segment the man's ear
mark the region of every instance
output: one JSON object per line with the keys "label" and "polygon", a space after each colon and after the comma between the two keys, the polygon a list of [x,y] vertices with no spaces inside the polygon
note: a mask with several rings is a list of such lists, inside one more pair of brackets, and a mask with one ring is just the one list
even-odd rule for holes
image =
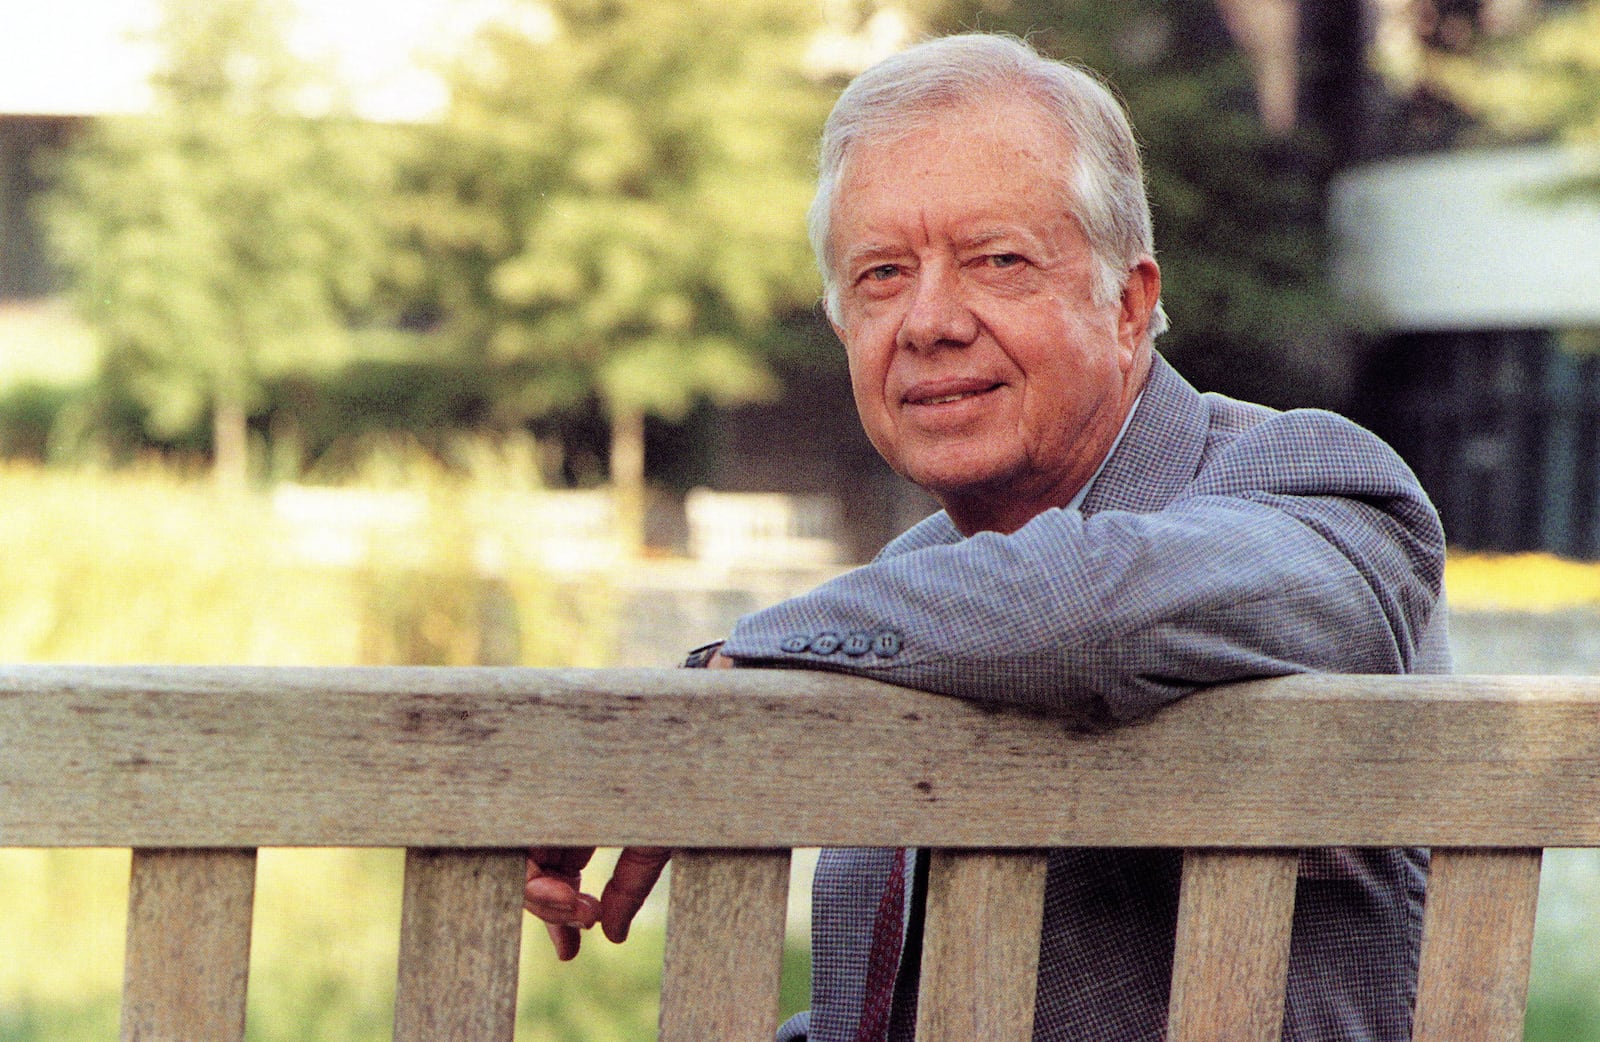
{"label": "man's ear", "polygon": [[1159,267],[1153,257],[1143,256],[1129,270],[1123,284],[1118,334],[1120,346],[1131,354],[1148,341],[1151,318],[1160,300],[1161,276]]}

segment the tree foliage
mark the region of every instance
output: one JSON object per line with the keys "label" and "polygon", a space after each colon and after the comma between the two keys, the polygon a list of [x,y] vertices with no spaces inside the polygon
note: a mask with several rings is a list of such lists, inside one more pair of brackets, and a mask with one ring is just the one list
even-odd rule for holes
{"label": "tree foliage", "polygon": [[[1430,81],[1484,123],[1491,133],[1502,140],[1561,139],[1592,148],[1600,148],[1600,0],[1585,0],[1547,14],[1516,35],[1492,41],[1467,54],[1432,53],[1426,66]],[[1570,188],[1600,196],[1600,160],[1596,160],[1589,172]]]}
{"label": "tree foliage", "polygon": [[323,369],[345,358],[351,330],[369,306],[386,241],[381,224],[371,219],[388,171],[370,130],[331,115],[309,118],[302,110],[316,81],[314,71],[296,63],[283,45],[284,10],[270,0],[165,0],[157,41],[165,59],[154,84],[156,105],[148,115],[98,119],[65,156],[44,214],[76,302],[101,339],[107,379],[144,406],[151,434],[167,438],[191,429],[207,415],[214,417],[218,472],[237,481],[245,465],[244,426],[248,412],[260,402],[264,382],[291,372]]}
{"label": "tree foliage", "polygon": [[[46,216],[78,305],[100,333],[110,381],[142,404],[150,433],[167,439],[216,417],[219,464],[238,468],[244,416],[277,394],[326,427],[330,401],[417,398],[402,388],[338,398],[331,373],[363,375],[351,331],[390,324],[384,364],[456,378],[475,421],[507,429],[597,403],[615,425],[612,476],[640,480],[642,417],[681,418],[697,401],[731,405],[776,394],[775,357],[832,350],[805,316],[819,292],[802,222],[812,189],[814,140],[838,86],[804,66],[825,13],[835,33],[883,6],[855,0],[809,5],[779,0],[513,0],[444,66],[452,98],[440,123],[406,128],[360,126],[327,108],[337,91],[287,50],[285,0],[163,0],[162,67],[153,114],[97,121],[62,164]],[[1345,371],[1322,275],[1321,170],[1305,140],[1269,137],[1252,113],[1249,70],[1217,20],[1212,0],[910,0],[904,5],[924,30],[1008,29],[1105,72],[1125,96],[1146,147],[1172,330],[1162,346],[1200,384],[1270,401],[1336,401]]]}
{"label": "tree foliage", "polygon": [[827,99],[800,69],[809,23],[805,10],[783,0],[556,0],[547,4],[524,0],[516,18],[487,25],[451,69],[452,99],[448,117],[424,145],[408,210],[414,245],[406,273],[452,351],[504,371],[512,383],[502,403],[513,414],[532,415],[598,395],[614,416],[631,413],[678,418],[699,398],[727,404],[765,397],[777,389],[757,341],[777,316],[816,297],[817,289],[804,237],[803,213],[810,190],[810,151]]}

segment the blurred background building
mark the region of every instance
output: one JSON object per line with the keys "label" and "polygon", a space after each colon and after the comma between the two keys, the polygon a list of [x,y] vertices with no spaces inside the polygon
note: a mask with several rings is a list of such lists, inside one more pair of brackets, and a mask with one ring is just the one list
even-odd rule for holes
{"label": "blurred background building", "polygon": [[1581,558],[1600,558],[1600,374],[1594,332],[1600,324],[1600,201],[1592,187],[1600,167],[1600,139],[1592,133],[1600,66],[1594,51],[1594,6],[1539,2],[1411,3],[1387,0],[1365,6],[1361,60],[1344,65],[1354,73],[1328,94],[1336,109],[1323,115],[1345,143],[1343,168],[1330,184],[1330,217],[1339,251],[1333,273],[1366,347],[1366,361],[1349,411],[1382,433],[1413,464],[1445,518],[1452,544],[1463,549],[1551,552]]}

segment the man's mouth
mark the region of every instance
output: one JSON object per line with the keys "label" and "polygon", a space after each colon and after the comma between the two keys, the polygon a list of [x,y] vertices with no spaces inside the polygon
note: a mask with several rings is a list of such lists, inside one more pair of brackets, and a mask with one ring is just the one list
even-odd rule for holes
{"label": "man's mouth", "polygon": [[948,404],[980,396],[998,388],[1000,384],[984,384],[982,385],[935,393],[921,393],[914,391],[906,396],[904,400],[909,406],[935,406]]}

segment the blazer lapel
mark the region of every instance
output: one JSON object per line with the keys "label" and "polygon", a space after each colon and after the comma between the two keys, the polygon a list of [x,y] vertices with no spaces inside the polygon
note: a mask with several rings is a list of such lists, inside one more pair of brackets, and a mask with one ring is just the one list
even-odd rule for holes
{"label": "blazer lapel", "polygon": [[1161,509],[1172,501],[1197,472],[1205,449],[1209,410],[1204,398],[1157,353],[1145,389],[1126,433],[1087,494],[1081,508],[1085,517],[1104,509],[1144,513]]}

